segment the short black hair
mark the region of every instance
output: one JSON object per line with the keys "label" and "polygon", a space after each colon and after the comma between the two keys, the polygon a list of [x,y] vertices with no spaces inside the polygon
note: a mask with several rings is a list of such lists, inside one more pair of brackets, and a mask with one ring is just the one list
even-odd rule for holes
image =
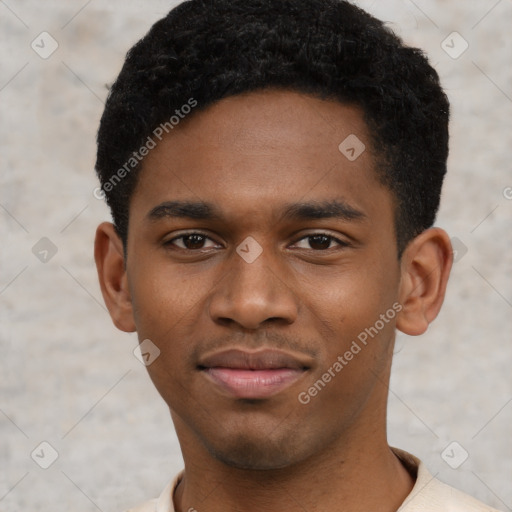
{"label": "short black hair", "polygon": [[189,0],[180,4],[152,26],[148,34],[129,50],[123,68],[110,90],[99,128],[96,170],[113,217],[115,227],[126,249],[130,201],[145,152],[161,126],[168,132],[178,124],[184,113],[193,114],[226,97],[262,89],[277,88],[360,106],[370,133],[372,149],[377,158],[376,169],[380,182],[392,192],[395,200],[395,226],[399,256],[410,240],[434,223],[439,204],[448,153],[449,102],[440,85],[438,75],[421,50],[407,46],[381,21],[345,0]]}

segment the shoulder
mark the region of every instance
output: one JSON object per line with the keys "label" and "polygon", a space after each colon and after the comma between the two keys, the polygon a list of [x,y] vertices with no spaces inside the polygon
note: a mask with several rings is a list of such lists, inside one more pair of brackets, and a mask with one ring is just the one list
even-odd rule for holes
{"label": "shoulder", "polygon": [[416,482],[412,490],[398,511],[399,512],[500,512],[499,511],[452,487],[444,483],[432,476],[423,463],[415,457],[405,452],[392,448],[396,455],[401,459],[405,466],[416,470]]}
{"label": "shoulder", "polygon": [[422,488],[417,490],[413,489],[411,493],[400,510],[400,512],[439,512],[443,511],[458,512],[498,512],[497,510],[454,488],[441,482],[434,477],[429,477],[432,479]]}
{"label": "shoulder", "polygon": [[170,482],[169,482],[162,492],[159,498],[150,500],[140,505],[125,511],[126,512],[174,512],[173,500],[174,492],[183,475],[183,471],[182,471]]}

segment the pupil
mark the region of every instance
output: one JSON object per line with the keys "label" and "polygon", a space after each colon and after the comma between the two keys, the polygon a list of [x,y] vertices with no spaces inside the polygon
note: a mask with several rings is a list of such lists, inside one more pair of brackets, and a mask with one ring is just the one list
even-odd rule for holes
{"label": "pupil", "polygon": [[196,235],[187,235],[184,239],[184,245],[189,249],[194,249],[200,248],[203,246],[204,242],[204,237],[201,235],[194,234]]}
{"label": "pupil", "polygon": [[330,237],[323,235],[317,235],[310,237],[310,246],[314,249],[328,249],[330,244]]}

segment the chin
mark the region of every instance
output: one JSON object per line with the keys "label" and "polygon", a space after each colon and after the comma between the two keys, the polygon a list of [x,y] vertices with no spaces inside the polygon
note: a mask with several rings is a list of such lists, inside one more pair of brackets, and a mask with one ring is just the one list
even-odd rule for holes
{"label": "chin", "polygon": [[308,456],[304,453],[304,446],[299,452],[298,448],[290,438],[277,440],[272,440],[267,437],[264,439],[256,439],[246,436],[238,434],[235,438],[225,439],[213,446],[209,443],[205,443],[208,450],[214,458],[227,465],[238,469],[253,470],[275,470],[287,467],[299,462]]}

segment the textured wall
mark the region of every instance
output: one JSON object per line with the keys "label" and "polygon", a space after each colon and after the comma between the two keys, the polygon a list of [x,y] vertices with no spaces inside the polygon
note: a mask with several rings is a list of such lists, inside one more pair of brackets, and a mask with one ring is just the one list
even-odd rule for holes
{"label": "textured wall", "polygon": [[[1,0],[0,5],[0,161],[1,167],[0,190],[0,511],[29,510],[118,511],[156,494],[183,464],[169,414],[133,352],[137,337],[119,332],[111,324],[99,291],[92,255],[94,226],[110,216],[104,204],[94,197],[95,134],[107,92],[106,86],[119,72],[126,50],[175,4],[163,1]],[[359,3],[392,26],[407,42],[425,49],[439,72],[453,106],[450,165],[438,221],[455,238],[459,250],[442,313],[426,334],[418,338],[398,337],[389,404],[389,442],[419,455],[438,477],[503,510],[512,510],[512,374],[510,367],[512,352],[512,213],[511,132],[512,104],[512,3],[508,0],[457,1],[453,0],[390,0]]]}

